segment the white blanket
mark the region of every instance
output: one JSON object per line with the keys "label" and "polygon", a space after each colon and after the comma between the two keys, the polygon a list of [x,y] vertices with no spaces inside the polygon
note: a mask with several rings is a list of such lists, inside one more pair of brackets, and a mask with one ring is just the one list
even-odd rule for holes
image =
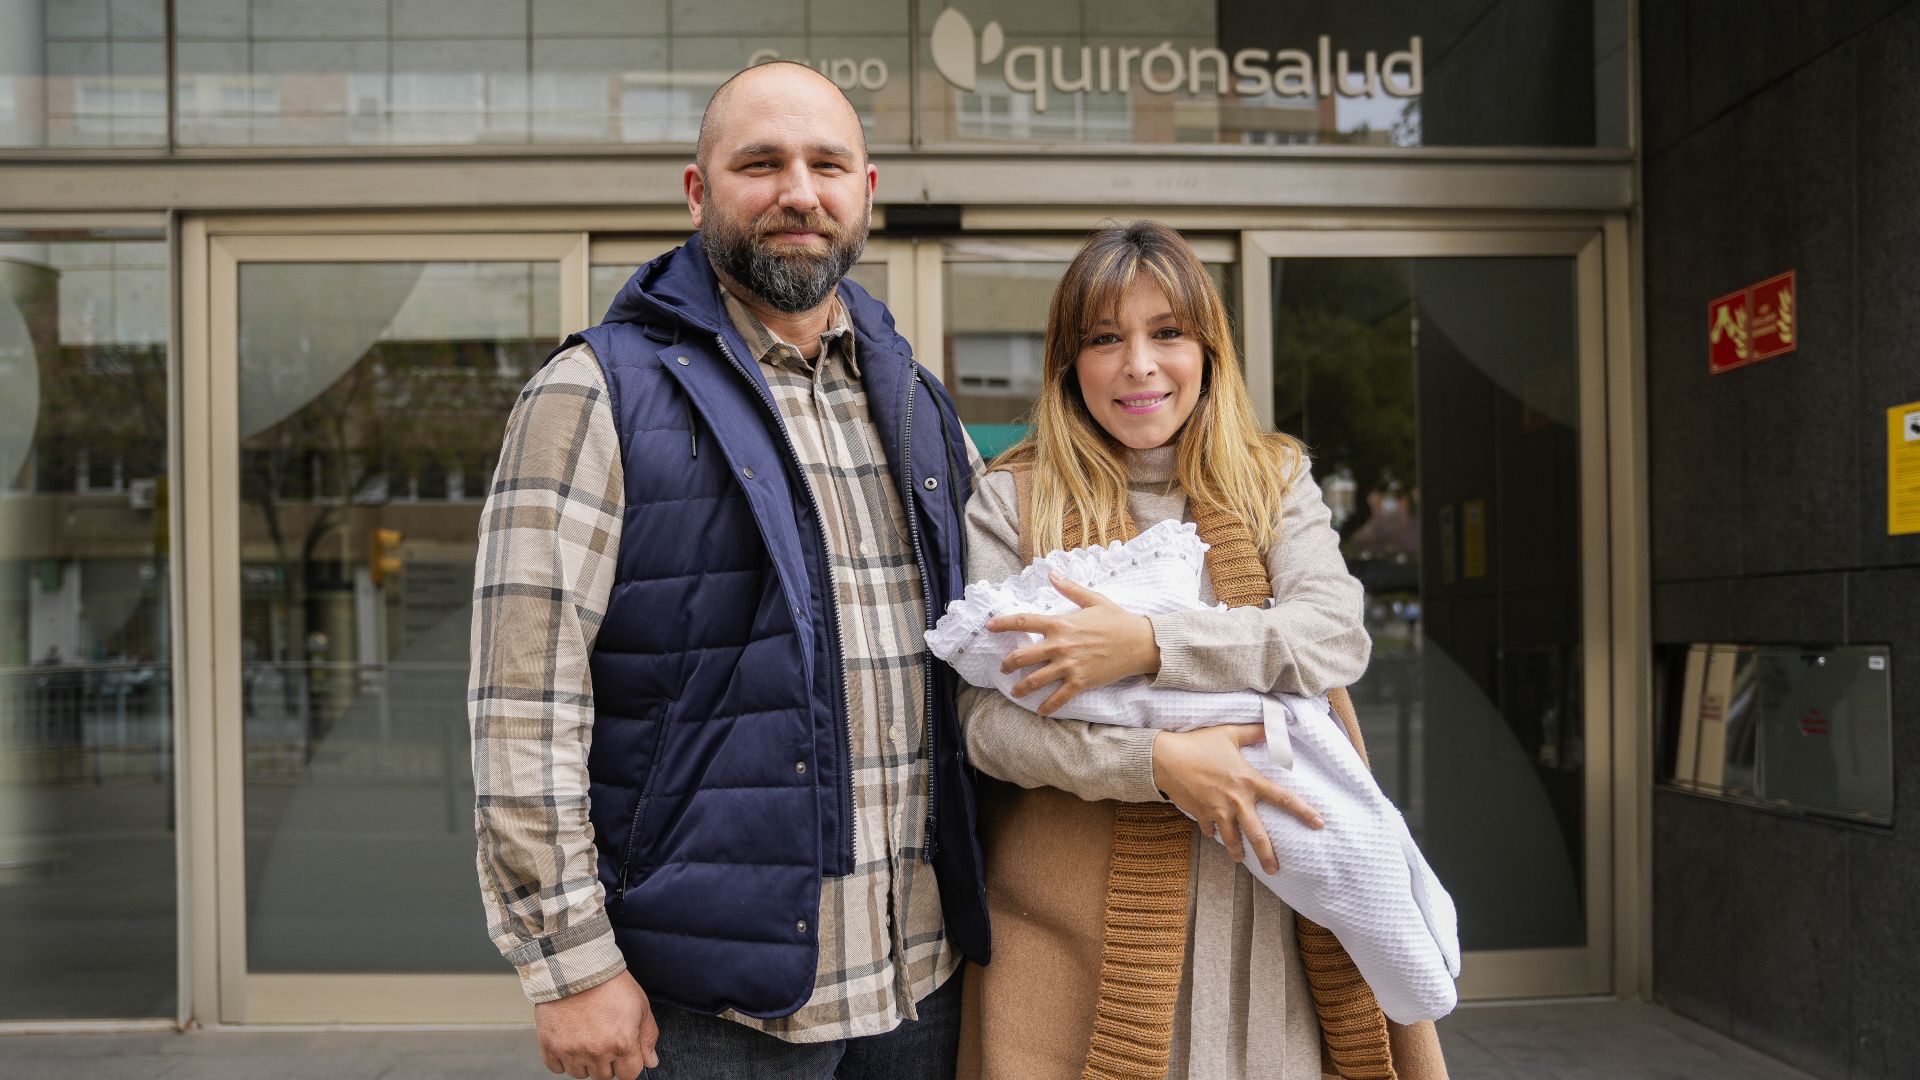
{"label": "white blanket", "polygon": [[[1437,1019],[1454,1009],[1459,962],[1455,906],[1418,850],[1401,815],[1381,791],[1324,699],[1252,692],[1206,693],[1152,687],[1140,676],[1081,693],[1056,715],[1092,722],[1175,730],[1234,723],[1264,723],[1268,740],[1242,751],[1254,768],[1298,794],[1322,816],[1326,828],[1316,831],[1275,807],[1263,804],[1258,810],[1280,864],[1279,873],[1266,875],[1249,850],[1244,866],[1291,907],[1337,935],[1389,1018],[1401,1024]],[[1039,640],[1035,634],[985,631],[989,618],[1016,613],[1062,614],[1078,609],[1047,582],[1052,569],[1140,615],[1204,608],[1199,598],[1206,546],[1190,523],[1163,521],[1128,542],[1051,553],[1004,582],[971,584],[926,637],[932,650],[972,684],[995,690],[1033,710],[1052,692],[1049,686],[1017,699],[1010,691],[1023,673],[1001,674],[1000,663],[1012,650]]]}

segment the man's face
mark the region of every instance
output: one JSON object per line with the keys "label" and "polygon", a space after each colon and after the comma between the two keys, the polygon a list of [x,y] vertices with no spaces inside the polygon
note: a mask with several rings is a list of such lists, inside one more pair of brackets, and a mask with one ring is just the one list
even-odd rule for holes
{"label": "man's face", "polygon": [[736,85],[719,124],[704,167],[690,166],[685,179],[690,209],[715,268],[778,310],[793,313],[810,310],[822,303],[861,255],[867,236],[877,170],[864,158],[857,117],[831,85],[804,69],[772,69]]}

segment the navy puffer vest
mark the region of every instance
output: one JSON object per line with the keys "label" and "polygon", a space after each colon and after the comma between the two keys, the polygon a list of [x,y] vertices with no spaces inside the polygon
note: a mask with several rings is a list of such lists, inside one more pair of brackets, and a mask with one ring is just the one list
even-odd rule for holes
{"label": "navy puffer vest", "polygon": [[[595,718],[589,763],[591,816],[614,934],[638,983],[659,1000],[709,1013],[732,1007],[757,1018],[789,1015],[809,1000],[816,974],[821,877],[848,874],[853,866],[848,725],[824,535],[763,376],[727,318],[698,237],[636,271],[599,325],[568,340],[588,342],[606,374],[625,470],[625,512],[611,599],[591,657]],[[849,280],[839,294],[850,311],[869,404],[910,522],[931,615],[963,588],[963,514],[971,484],[960,423],[944,387],[914,360],[884,307]],[[958,730],[952,669],[928,659],[933,796],[930,847],[949,936],[961,953],[984,963],[989,938],[970,784]]]}

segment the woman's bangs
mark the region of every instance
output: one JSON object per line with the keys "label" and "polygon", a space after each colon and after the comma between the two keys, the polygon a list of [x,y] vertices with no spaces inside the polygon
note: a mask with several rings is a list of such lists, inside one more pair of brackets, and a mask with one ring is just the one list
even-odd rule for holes
{"label": "woman's bangs", "polygon": [[1071,313],[1079,330],[1079,338],[1083,341],[1092,333],[1094,323],[1102,319],[1117,319],[1121,301],[1138,276],[1141,260],[1138,254],[1124,247],[1117,246],[1088,263],[1082,276],[1083,287],[1077,291],[1077,309]]}
{"label": "woman's bangs", "polygon": [[1153,279],[1166,297],[1176,318],[1188,334],[1205,335],[1212,324],[1212,311],[1203,282],[1192,281],[1191,270],[1179,260],[1170,257],[1151,260],[1149,267]]}

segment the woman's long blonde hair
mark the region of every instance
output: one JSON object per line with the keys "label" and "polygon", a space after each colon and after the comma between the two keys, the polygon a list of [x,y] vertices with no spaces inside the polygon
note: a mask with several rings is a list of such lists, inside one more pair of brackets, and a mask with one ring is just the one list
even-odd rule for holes
{"label": "woman's long blonde hair", "polygon": [[1084,401],[1075,364],[1095,320],[1114,315],[1125,292],[1144,275],[1164,292],[1182,329],[1197,340],[1205,355],[1201,395],[1191,416],[1175,436],[1178,480],[1196,512],[1204,508],[1229,511],[1248,525],[1263,555],[1276,538],[1283,496],[1307,459],[1302,445],[1290,436],[1261,432],[1244,380],[1224,304],[1200,260],[1178,232],[1161,223],[1146,220],[1098,229],[1073,259],[1052,298],[1046,330],[1041,391],[1032,414],[1033,432],[995,460],[995,468],[1031,465],[1032,521],[1027,524],[1037,553],[1063,548],[1066,511],[1076,511],[1087,532],[1083,542],[1104,543],[1117,539],[1111,527],[1125,517],[1128,478],[1123,447],[1097,423]]}

